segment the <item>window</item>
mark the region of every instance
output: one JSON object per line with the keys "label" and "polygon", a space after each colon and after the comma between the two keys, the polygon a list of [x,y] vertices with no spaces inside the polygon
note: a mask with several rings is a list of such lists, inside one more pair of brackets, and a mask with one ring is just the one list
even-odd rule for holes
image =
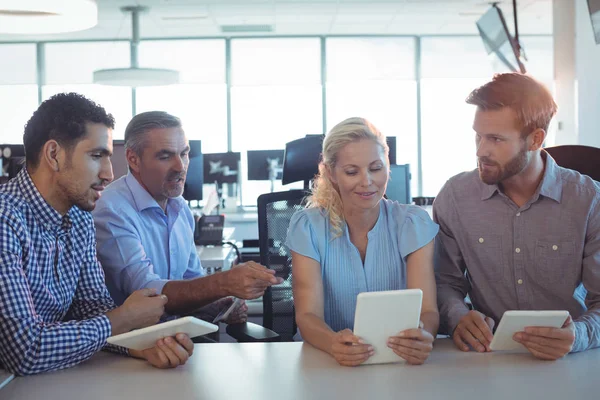
{"label": "window", "polygon": [[87,97],[102,106],[115,117],[116,122],[113,139],[123,139],[124,130],[132,115],[132,104],[131,89],[127,87],[121,87],[98,85],[93,83],[93,72],[98,69],[113,68],[125,68],[129,66],[129,42],[121,42],[54,43],[45,44],[45,84],[42,89],[42,97],[46,99],[57,93],[66,92],[77,92]]}
{"label": "window", "polygon": [[168,41],[142,41],[139,50],[139,61],[140,67],[175,69],[180,72],[180,84],[176,85],[138,88],[136,95],[136,112],[159,110],[168,112],[180,118],[188,139],[201,139],[203,153],[222,152],[227,150],[227,92],[225,76],[225,40],[170,40]]}
{"label": "window", "polygon": [[412,176],[411,187],[411,195],[416,197],[418,184],[417,177],[417,111],[415,69],[415,53],[414,38],[334,38],[326,40],[327,60],[327,130],[348,117],[364,117],[376,126],[385,136],[396,136],[397,164],[410,164]]}
{"label": "window", "polygon": [[[472,90],[490,80],[495,72],[507,72],[493,70],[491,61],[486,57],[486,52],[480,37],[431,37],[423,38],[421,42],[422,56],[421,102],[422,136],[423,196],[435,196],[449,178],[461,172],[471,170],[477,167],[475,137],[472,127],[475,108],[465,103],[466,98]],[[552,81],[552,41],[550,37],[522,37],[521,41],[530,61],[526,65],[530,73],[547,84]]]}
{"label": "window", "polygon": [[[21,144],[25,125],[38,106],[38,99],[36,69],[36,44],[2,44],[0,48],[0,60],[9,60],[10,62],[0,63],[0,118],[3,124],[1,131],[0,143],[9,144]],[[20,66],[15,69],[15,65]]]}
{"label": "window", "polygon": [[[256,197],[270,190],[270,182],[261,182],[247,181],[246,150],[255,150],[284,149],[287,142],[303,137],[307,134],[322,134],[322,97],[320,71],[320,42],[319,38],[299,39],[278,39],[235,39],[231,41],[232,75],[231,102],[231,115],[233,151],[241,151],[243,199],[244,205],[256,205]],[[279,182],[274,190],[282,190]]]}

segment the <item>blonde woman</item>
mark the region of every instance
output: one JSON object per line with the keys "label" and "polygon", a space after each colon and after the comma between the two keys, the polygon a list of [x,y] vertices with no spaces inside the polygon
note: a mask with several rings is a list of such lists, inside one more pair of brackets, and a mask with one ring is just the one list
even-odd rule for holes
{"label": "blonde woman", "polygon": [[350,118],[336,125],[325,137],[318,177],[306,209],[299,211],[292,217],[286,243],[292,251],[293,273],[293,287],[297,324],[305,341],[330,354],[342,365],[354,366],[360,364],[373,355],[373,348],[352,333],[357,295],[362,292],[417,288],[424,292],[420,328],[401,332],[388,340],[388,345],[400,357],[412,364],[422,364],[431,352],[439,321],[433,265],[433,240],[439,229],[425,211],[416,206],[400,204],[383,198],[389,179],[388,147],[385,138],[372,124],[361,118]]}

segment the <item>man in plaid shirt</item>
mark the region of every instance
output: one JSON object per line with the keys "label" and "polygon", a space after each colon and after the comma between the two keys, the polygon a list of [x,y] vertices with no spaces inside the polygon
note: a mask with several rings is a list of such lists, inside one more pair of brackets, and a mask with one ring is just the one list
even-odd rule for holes
{"label": "man in plaid shirt", "polygon": [[14,179],[0,187],[0,366],[21,376],[70,367],[84,361],[103,348],[143,359],[160,368],[175,367],[185,363],[193,351],[193,343],[185,334],[159,340],[153,348],[142,351],[131,351],[107,345],[105,340],[110,336],[155,324],[163,313],[167,299],[150,289],[134,292],[120,307],[116,307],[105,286],[104,275],[96,257],[94,224],[90,213],[104,188],[113,178],[111,165],[113,117],[102,108],[80,94],[57,94],[42,104],[25,126],[24,141],[26,165]]}

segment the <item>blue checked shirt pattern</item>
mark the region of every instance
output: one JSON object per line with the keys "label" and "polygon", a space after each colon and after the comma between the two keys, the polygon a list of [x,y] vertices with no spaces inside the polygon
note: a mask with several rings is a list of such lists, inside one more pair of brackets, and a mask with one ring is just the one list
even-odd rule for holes
{"label": "blue checked shirt pattern", "polygon": [[70,367],[87,359],[106,346],[108,350],[126,354],[126,349],[106,345],[106,340],[111,334],[111,325],[104,313],[116,307],[104,284],[104,275],[96,257],[94,224],[90,214],[74,207],[63,217],[46,202],[34,185],[27,171],[24,167],[17,176],[5,185],[0,186],[0,365],[15,374],[26,375]]}

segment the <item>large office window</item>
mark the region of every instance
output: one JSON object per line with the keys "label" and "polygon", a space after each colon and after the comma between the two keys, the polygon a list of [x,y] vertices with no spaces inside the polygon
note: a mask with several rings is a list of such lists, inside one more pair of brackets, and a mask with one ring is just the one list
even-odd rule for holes
{"label": "large office window", "polygon": [[[257,196],[269,190],[269,182],[259,182],[247,181],[246,162],[246,150],[284,149],[286,143],[309,134],[322,134],[322,111],[320,39],[316,38],[274,39],[235,39],[231,41],[232,77],[231,100],[232,150],[242,152],[242,166],[243,204],[255,205]],[[275,190],[282,190],[279,183]]]}
{"label": "large office window", "polygon": [[[475,136],[472,127],[475,108],[465,103],[466,98],[472,90],[490,80],[495,72],[508,72],[493,69],[480,37],[426,37],[421,39],[422,78],[421,83],[422,149],[423,181],[423,195],[435,197],[448,178],[458,173],[476,168],[476,159]],[[550,37],[522,37],[521,41],[527,53],[529,60],[527,64],[528,72],[548,85],[552,83],[552,41]]]}
{"label": "large office window", "polygon": [[331,129],[336,124],[349,117],[364,117],[376,126],[385,136],[395,136],[397,143],[397,164],[410,164],[413,178],[411,186],[412,196],[416,195],[418,185],[417,178],[417,111],[415,69],[415,41],[411,38],[331,38],[326,40],[327,74],[326,88],[327,130]]}
{"label": "large office window", "polygon": [[0,130],[0,143],[21,144],[25,124],[38,106],[38,100],[36,70],[36,44],[2,44],[0,48],[0,60],[4,60],[0,65],[0,119],[2,123]]}
{"label": "large office window", "polygon": [[200,139],[202,143],[202,151],[206,153],[227,151],[227,115],[225,67],[225,40],[180,40],[158,41],[142,41],[139,50],[139,59],[140,67],[162,68],[174,69],[180,72],[180,84],[176,85],[138,88],[136,96],[136,113],[154,110],[166,111],[180,118],[188,139]]}
{"label": "large office window", "polygon": [[63,92],[77,92],[89,98],[102,106],[115,117],[116,122],[113,138],[122,140],[125,128],[132,116],[131,88],[99,85],[93,83],[93,72],[98,69],[111,68],[124,68],[129,66],[129,43],[124,42],[51,43],[45,45],[45,84],[42,89],[43,98],[46,99],[55,94]]}

